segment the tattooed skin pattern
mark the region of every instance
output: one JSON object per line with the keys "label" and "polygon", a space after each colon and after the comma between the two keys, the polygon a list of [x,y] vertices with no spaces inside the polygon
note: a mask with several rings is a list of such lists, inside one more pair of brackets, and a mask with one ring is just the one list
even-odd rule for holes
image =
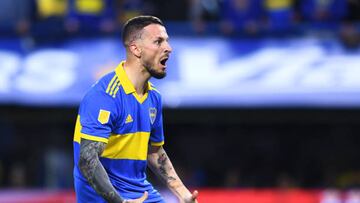
{"label": "tattooed skin pattern", "polygon": [[119,203],[124,201],[119,195],[115,189],[111,184],[109,180],[108,176],[105,170],[100,162],[98,157],[101,155],[104,150],[106,144],[105,143],[93,141],[82,139],[81,141],[79,167],[83,175],[85,176],[89,183],[94,189],[100,195],[109,202]]}
{"label": "tattooed skin pattern", "polygon": [[[170,182],[175,180],[177,179],[173,177],[168,175],[166,167],[166,164],[168,160],[167,154],[164,151],[159,157],[157,161],[157,162],[159,165],[160,174],[164,177],[167,182]],[[172,169],[171,167],[167,170],[171,170]]]}

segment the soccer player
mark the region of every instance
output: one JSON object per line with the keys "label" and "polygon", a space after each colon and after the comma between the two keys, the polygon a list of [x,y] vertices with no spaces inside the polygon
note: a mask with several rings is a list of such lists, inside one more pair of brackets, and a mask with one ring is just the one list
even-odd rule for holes
{"label": "soccer player", "polygon": [[166,30],[160,19],[152,16],[138,16],[127,21],[124,26],[122,36],[122,41],[126,49],[126,60],[120,63],[116,69],[102,78],[90,89],[81,102],[74,135],[74,159],[75,163],[74,172],[75,191],[78,203],[103,202],[152,202],[163,203],[164,201],[161,196],[146,179],[145,173],[147,165],[168,187],[179,199],[181,203],[197,203],[198,191],[191,193],[184,185],[173,168],[172,164],[163,147],[164,142],[161,95],[148,80],[152,77],[160,79],[166,76],[166,63],[172,50]]}

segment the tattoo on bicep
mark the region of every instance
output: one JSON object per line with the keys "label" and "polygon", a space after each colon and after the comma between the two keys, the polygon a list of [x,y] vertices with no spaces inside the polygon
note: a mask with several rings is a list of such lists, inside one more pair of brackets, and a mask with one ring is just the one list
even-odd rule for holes
{"label": "tattoo on bicep", "polygon": [[80,152],[79,167],[81,171],[95,191],[103,197],[110,202],[118,202],[123,199],[118,195],[116,191],[111,184],[108,176],[105,170],[99,160],[99,156],[101,155],[104,150],[106,144],[101,142],[97,142],[83,139],[82,138],[80,148]]}
{"label": "tattoo on bicep", "polygon": [[169,182],[172,181],[176,180],[176,178],[172,176],[171,177],[168,173],[168,170],[171,170],[173,168],[170,166],[169,165],[168,169],[166,167],[168,159],[168,158],[165,152],[161,154],[158,159],[157,162],[159,165],[159,169],[160,173],[165,179],[165,180]]}
{"label": "tattoo on bicep", "polygon": [[82,140],[81,142],[80,157],[79,165],[81,170],[84,174],[85,177],[88,178],[90,183],[92,182],[99,162],[98,156],[101,154],[105,147],[105,143],[86,140]]}

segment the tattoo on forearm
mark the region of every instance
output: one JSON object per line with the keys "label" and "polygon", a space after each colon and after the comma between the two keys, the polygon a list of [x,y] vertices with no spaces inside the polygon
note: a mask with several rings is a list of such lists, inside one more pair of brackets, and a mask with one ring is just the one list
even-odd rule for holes
{"label": "tattoo on forearm", "polygon": [[169,165],[167,169],[166,166],[167,168],[167,163],[168,159],[167,155],[165,152],[161,154],[158,159],[157,162],[159,164],[159,168],[160,174],[164,177],[167,182],[170,182],[176,180],[176,178],[172,176],[169,175],[167,171],[170,170],[172,170],[172,167],[170,166]]}
{"label": "tattoo on forearm", "polygon": [[94,189],[100,195],[109,202],[122,202],[123,200],[111,184],[108,176],[105,170],[99,160],[99,157],[103,151],[105,147],[105,143],[92,141],[83,139],[81,141],[80,152],[79,167],[84,176],[86,177],[89,183]]}

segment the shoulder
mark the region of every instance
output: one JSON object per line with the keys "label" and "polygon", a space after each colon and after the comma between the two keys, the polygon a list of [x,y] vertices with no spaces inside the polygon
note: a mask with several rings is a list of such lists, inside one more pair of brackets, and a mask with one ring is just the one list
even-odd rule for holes
{"label": "shoulder", "polygon": [[158,108],[162,108],[162,98],[161,94],[152,83],[149,82],[150,87],[149,89],[149,93],[151,96],[153,103],[154,101],[153,105],[154,103]]}
{"label": "shoulder", "polygon": [[106,91],[113,85],[118,81],[118,78],[115,72],[116,71],[111,71],[99,79],[93,86],[96,89],[98,89]]}
{"label": "shoulder", "polygon": [[102,77],[90,88],[89,93],[94,92],[103,92],[109,95],[109,96],[113,96],[111,91],[113,91],[118,84],[119,86],[119,81],[118,77],[115,72],[116,71],[111,71],[111,72],[107,74]]}
{"label": "shoulder", "polygon": [[86,102],[90,102],[90,101],[94,103],[101,102],[111,102],[115,99],[114,98],[112,94],[114,93],[110,91],[113,90],[112,87],[116,87],[118,79],[114,71],[112,71],[101,78],[94,84],[92,86],[87,92],[84,97],[82,103]]}
{"label": "shoulder", "polygon": [[150,89],[149,87],[149,92],[153,94],[154,96],[160,100],[161,100],[161,94],[159,90],[150,82],[149,81],[149,85]]}
{"label": "shoulder", "polygon": [[157,95],[157,96],[161,96],[161,95],[160,91],[156,88],[156,86],[150,82],[149,83],[149,87],[150,85],[149,91],[150,91]]}

